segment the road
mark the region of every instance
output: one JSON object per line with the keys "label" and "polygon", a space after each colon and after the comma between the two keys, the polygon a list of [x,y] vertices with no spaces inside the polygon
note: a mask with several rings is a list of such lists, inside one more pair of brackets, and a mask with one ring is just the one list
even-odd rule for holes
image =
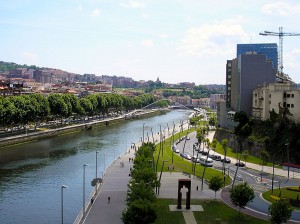
{"label": "road", "polygon": [[[239,167],[237,174],[236,184],[246,182],[252,187],[255,193],[255,199],[248,204],[247,208],[251,210],[251,209],[260,213],[268,214],[268,208],[270,203],[264,200],[261,195],[264,192],[272,188],[272,168],[268,167],[262,167],[256,164],[246,163],[246,167]],[[274,184],[274,188],[289,186],[300,186],[299,174],[293,174],[291,178],[287,179],[287,171],[281,169],[275,168]],[[191,154],[189,155],[193,156],[202,156],[202,154],[197,152],[193,148],[193,144],[197,142],[196,136],[196,132],[188,133],[189,140],[184,139],[177,144],[175,143],[179,153]],[[234,165],[236,162],[236,158],[227,157],[231,160],[231,163],[225,163],[225,167],[226,171],[231,178],[233,178],[236,170],[236,166]],[[300,211],[294,210],[292,214],[291,220],[295,220],[295,221],[300,223]],[[213,168],[218,169],[222,171],[223,163],[219,161],[214,161]],[[201,149],[206,152],[208,152],[208,149],[205,145],[201,144]],[[212,141],[214,132],[209,132],[208,138]],[[210,154],[220,155],[223,159],[223,155],[210,150]]]}

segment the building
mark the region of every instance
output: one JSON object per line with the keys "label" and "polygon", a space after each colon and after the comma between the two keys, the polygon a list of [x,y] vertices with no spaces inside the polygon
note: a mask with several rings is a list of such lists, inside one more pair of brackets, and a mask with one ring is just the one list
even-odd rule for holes
{"label": "building", "polygon": [[217,102],[222,101],[220,100],[224,101],[225,99],[225,94],[211,94],[210,97],[210,109],[216,110],[217,108]]}
{"label": "building", "polygon": [[276,71],[273,67],[271,61],[267,59],[266,55],[258,54],[254,52],[249,53],[240,55],[237,59],[229,60],[227,61],[226,70],[226,102],[227,110],[234,111],[242,111],[246,112],[248,116],[251,116],[252,108],[252,93],[255,88],[260,85],[274,83],[276,82]]}
{"label": "building", "polygon": [[198,99],[192,99],[192,106],[197,107],[210,107],[210,98],[202,98]]}
{"label": "building", "polygon": [[277,73],[278,67],[278,59],[277,44],[275,43],[258,43],[256,44],[237,44],[237,53],[236,57],[238,58],[240,55],[249,53],[254,52],[257,54],[262,55],[266,55],[267,59],[268,60],[272,61],[273,68],[274,68]]}
{"label": "building", "polygon": [[168,97],[168,99],[184,106],[191,106],[192,104],[192,98],[189,96],[172,96]]}
{"label": "building", "polygon": [[273,84],[265,85],[257,88],[253,91],[252,114],[254,119],[262,120],[266,120],[270,118],[270,111],[274,110],[279,115],[281,108],[287,108],[292,115],[291,119],[292,118],[295,122],[300,123],[300,88],[296,84],[292,83],[287,84],[281,83],[271,83]]}

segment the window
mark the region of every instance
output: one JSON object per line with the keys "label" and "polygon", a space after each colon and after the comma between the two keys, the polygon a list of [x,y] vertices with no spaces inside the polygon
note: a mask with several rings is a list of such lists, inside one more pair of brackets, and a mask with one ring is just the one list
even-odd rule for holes
{"label": "window", "polygon": [[291,104],[291,108],[294,108],[294,104]]}
{"label": "window", "polygon": [[291,94],[291,97],[294,98],[294,94]]}
{"label": "window", "polygon": [[287,98],[290,98],[290,94],[287,94]]}
{"label": "window", "polygon": [[228,81],[228,84],[231,84],[231,81]]}
{"label": "window", "polygon": [[287,108],[290,108],[290,104],[287,104]]}
{"label": "window", "polygon": [[228,75],[228,79],[231,79],[231,75]]}
{"label": "window", "polygon": [[286,102],[283,102],[283,106],[285,109],[286,105]]}
{"label": "window", "polygon": [[269,101],[269,104],[271,104],[271,101]]}
{"label": "window", "polygon": [[284,91],[284,96],[282,97],[286,98],[286,93]]}
{"label": "window", "polygon": [[257,97],[257,93],[255,93],[255,97]]}
{"label": "window", "polygon": [[271,94],[269,94],[270,99],[271,98]]}

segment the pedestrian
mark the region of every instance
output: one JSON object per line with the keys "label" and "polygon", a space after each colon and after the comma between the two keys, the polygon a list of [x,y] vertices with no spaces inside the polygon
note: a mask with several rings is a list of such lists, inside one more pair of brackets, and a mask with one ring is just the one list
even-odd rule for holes
{"label": "pedestrian", "polygon": [[129,163],[131,160],[131,158],[129,158]]}
{"label": "pedestrian", "polygon": [[108,197],[108,204],[110,204],[110,199],[111,199],[109,195]]}
{"label": "pedestrian", "polygon": [[91,201],[91,205],[93,205],[94,199],[92,196]]}

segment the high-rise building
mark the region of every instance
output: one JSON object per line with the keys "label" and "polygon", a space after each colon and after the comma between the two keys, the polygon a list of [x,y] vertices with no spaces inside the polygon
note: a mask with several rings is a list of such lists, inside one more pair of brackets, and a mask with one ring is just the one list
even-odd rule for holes
{"label": "high-rise building", "polygon": [[252,91],[260,85],[272,83],[276,82],[276,72],[271,61],[267,59],[266,55],[258,54],[254,52],[248,52],[248,53],[239,55],[238,59],[228,60],[226,66],[226,107],[228,111],[245,111],[251,117],[252,105]]}
{"label": "high-rise building", "polygon": [[275,43],[261,43],[257,44],[237,44],[237,54],[236,56],[238,59],[239,55],[254,52],[257,54],[264,55],[266,55],[267,59],[268,60],[272,61],[273,67],[276,71],[277,73],[278,67],[278,57],[277,44]]}

